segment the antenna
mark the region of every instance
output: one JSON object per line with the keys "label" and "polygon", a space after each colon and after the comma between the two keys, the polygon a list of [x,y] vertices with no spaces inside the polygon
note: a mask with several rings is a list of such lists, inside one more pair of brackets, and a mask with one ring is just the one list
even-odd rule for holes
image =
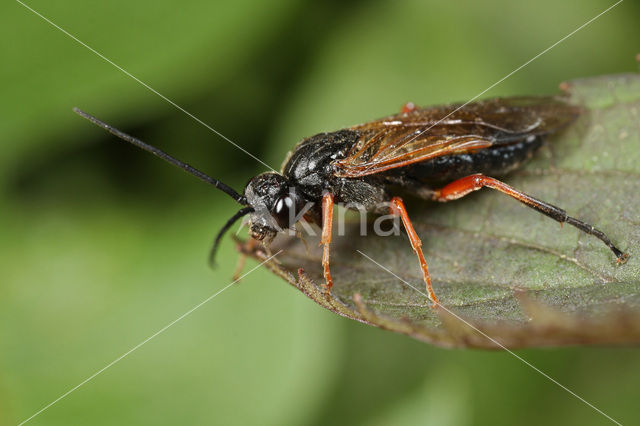
{"label": "antenna", "polygon": [[218,180],[213,178],[198,170],[188,164],[174,158],[161,150],[127,134],[103,122],[91,115],[77,108],[73,108],[73,111],[82,117],[102,128],[121,139],[134,145],[143,150],[148,152],[180,168],[203,181],[219,189],[229,195],[237,202],[242,205],[247,205],[246,199],[232,188]]}
{"label": "antenna", "polygon": [[244,207],[231,217],[218,233],[216,237],[213,245],[210,252],[209,258],[209,262],[212,267],[214,266],[215,262],[214,263],[216,253],[223,236],[236,221],[246,215],[254,211],[254,207]]}

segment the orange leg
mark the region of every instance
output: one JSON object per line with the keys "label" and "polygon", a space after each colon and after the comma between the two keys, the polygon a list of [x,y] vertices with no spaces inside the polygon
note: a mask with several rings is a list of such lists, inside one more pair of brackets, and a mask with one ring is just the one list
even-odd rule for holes
{"label": "orange leg", "polygon": [[333,208],[334,202],[334,198],[333,194],[328,193],[322,196],[322,229],[321,244],[323,247],[322,263],[327,292],[330,293],[333,283],[330,271],[329,254],[330,256],[330,245],[332,237]]}
{"label": "orange leg", "polygon": [[391,214],[400,216],[409,238],[412,247],[419,259],[424,281],[426,285],[426,290],[430,299],[434,303],[433,307],[437,306],[439,302],[433,290],[430,276],[428,270],[427,264],[421,248],[422,244],[420,239],[414,229],[411,222],[404,204],[400,197],[394,197],[391,201]]}
{"label": "orange leg", "polygon": [[499,191],[514,198],[529,207],[552,218],[561,223],[568,223],[586,233],[595,236],[605,243],[612,251],[616,255],[618,264],[625,263],[629,256],[615,247],[611,241],[605,234],[594,227],[586,223],[567,215],[565,211],[557,207],[527,195],[496,179],[479,174],[475,174],[457,180],[434,192],[434,200],[444,202],[458,199],[466,195],[483,187],[488,187]]}
{"label": "orange leg", "polygon": [[[236,267],[233,274],[232,279],[239,282],[242,272],[246,262],[247,255],[241,252],[240,252],[237,259]],[[251,237],[244,245],[248,252],[253,252],[258,246],[259,242]]]}
{"label": "orange leg", "polygon": [[241,253],[238,256],[235,269],[233,275],[232,274],[232,279],[239,282],[242,272],[246,263],[246,259],[247,257],[245,254]]}

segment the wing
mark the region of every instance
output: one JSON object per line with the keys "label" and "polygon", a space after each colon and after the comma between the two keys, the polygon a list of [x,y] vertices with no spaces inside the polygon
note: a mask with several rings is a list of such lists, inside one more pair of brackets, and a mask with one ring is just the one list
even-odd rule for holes
{"label": "wing", "polygon": [[350,129],[360,131],[361,136],[344,159],[335,162],[335,175],[341,177],[356,177],[368,175],[446,155],[469,153],[494,146],[516,142],[530,136],[538,136],[553,133],[573,122],[581,112],[580,108],[569,104],[558,97],[517,97],[492,99],[464,105],[453,105],[420,109],[387,117],[376,121],[355,126]]}

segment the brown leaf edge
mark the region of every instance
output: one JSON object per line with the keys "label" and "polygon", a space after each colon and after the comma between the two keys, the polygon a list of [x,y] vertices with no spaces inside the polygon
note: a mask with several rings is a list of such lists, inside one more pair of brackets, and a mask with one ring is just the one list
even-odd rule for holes
{"label": "brown leaf edge", "polygon": [[455,316],[441,308],[436,308],[443,327],[434,330],[419,326],[408,320],[398,320],[376,314],[367,307],[358,293],[353,294],[351,301],[355,309],[332,295],[328,295],[300,269],[295,274],[285,268],[274,258],[268,261],[270,255],[259,245],[236,240],[237,250],[243,255],[251,257],[261,262],[273,273],[284,280],[321,306],[341,316],[386,330],[406,335],[421,341],[446,348],[515,349],[528,347],[590,345],[619,345],[640,344],[640,313],[629,311],[612,311],[603,317],[605,321],[592,319],[587,317],[562,313],[551,309],[527,297],[523,291],[515,294],[529,321],[525,323],[499,322],[477,322]]}

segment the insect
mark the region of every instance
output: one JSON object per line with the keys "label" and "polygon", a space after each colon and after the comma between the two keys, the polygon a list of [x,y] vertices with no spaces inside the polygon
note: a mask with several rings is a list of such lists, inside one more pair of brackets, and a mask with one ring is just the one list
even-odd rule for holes
{"label": "insect", "polygon": [[485,100],[461,106],[453,105],[420,109],[411,104],[405,105],[399,114],[334,132],[316,134],[298,143],[285,159],[281,172],[266,172],[251,178],[241,194],[223,183],[168,155],[162,151],[120,131],[77,109],[77,113],[115,135],[183,169],[226,193],[243,207],[229,219],[217,235],[211,253],[213,257],[225,232],[240,218],[250,215],[250,237],[268,245],[279,231],[294,228],[304,208],[304,220],[321,226],[322,263],[326,292],[330,291],[333,285],[330,267],[330,249],[334,204],[356,205],[370,212],[382,214],[382,206],[401,219],[413,250],[417,255],[428,295],[435,307],[439,302],[433,289],[421,241],[412,224],[403,200],[397,195],[398,191],[422,198],[440,202],[453,201],[484,187],[494,189],[561,223],[567,223],[601,240],[614,254],[620,265],[630,257],[617,248],[605,234],[591,225],[568,215],[564,210],[526,194],[489,175],[501,176],[519,167],[541,146],[545,138],[571,124],[581,113],[580,108],[570,104],[560,97],[514,97]]}

